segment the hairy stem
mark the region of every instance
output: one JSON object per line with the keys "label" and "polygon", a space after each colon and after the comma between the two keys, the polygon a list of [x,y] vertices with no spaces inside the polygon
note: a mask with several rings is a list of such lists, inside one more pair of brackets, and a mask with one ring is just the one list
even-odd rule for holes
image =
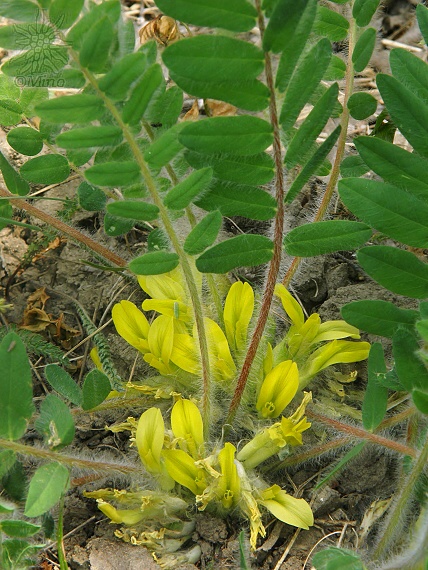
{"label": "hairy stem", "polygon": [[389,550],[397,534],[402,527],[400,520],[407,509],[409,501],[415,491],[416,486],[420,477],[426,468],[428,461],[428,438],[426,438],[424,445],[421,450],[414,463],[411,471],[404,480],[398,491],[397,495],[387,519],[386,527],[383,528],[382,536],[376,547],[373,557],[378,560]]}
{"label": "hairy stem", "polygon": [[19,454],[36,458],[41,460],[50,461],[55,461],[65,465],[70,468],[77,468],[100,472],[104,472],[108,474],[116,473],[129,474],[142,473],[141,466],[133,466],[104,461],[88,460],[67,455],[54,451],[38,448],[12,441],[0,439],[0,449],[10,449]]}
{"label": "hairy stem", "polygon": [[[352,56],[356,40],[356,23],[350,12],[349,19],[350,26],[347,65],[346,69],[343,107],[343,111],[340,122],[341,130],[337,145],[337,149],[329,181],[321,203],[314,218],[314,223],[323,220],[328,208],[336,188],[340,173],[340,165],[342,161],[344,153],[350,115],[347,105],[349,98],[352,94],[354,82],[354,68],[352,60]],[[285,287],[288,287],[300,264],[302,258],[295,257],[284,277],[282,282]],[[348,9],[351,13],[352,6]]]}
{"label": "hairy stem", "polygon": [[[81,243],[105,259],[119,267],[126,267],[128,262],[113,252],[101,245],[72,227],[23,200],[19,203],[19,207],[35,217],[55,228],[61,233],[68,236],[74,240]],[[17,198],[7,190],[1,187],[0,188],[0,196],[7,198]]]}
{"label": "hairy stem", "polygon": [[364,430],[364,429],[353,426],[314,412],[308,409],[305,414],[310,418],[332,427],[338,431],[352,435],[355,438],[366,440],[379,445],[393,450],[399,453],[415,458],[417,454],[416,450],[413,448],[400,443]]}
{"label": "hairy stem", "polygon": [[[258,347],[264,331],[269,314],[281,260],[284,217],[284,184],[283,165],[280,134],[271,58],[269,52],[265,52],[265,66],[266,82],[270,92],[270,98],[269,109],[271,122],[273,129],[273,153],[276,169],[275,196],[277,204],[277,214],[275,218],[274,233],[274,245],[273,256],[270,264],[258,318],[237,383],[236,388],[229,409],[226,423],[231,425],[239,406]],[[260,0],[256,0],[256,6],[258,13],[258,24],[262,40],[264,33],[264,17],[262,12]]]}

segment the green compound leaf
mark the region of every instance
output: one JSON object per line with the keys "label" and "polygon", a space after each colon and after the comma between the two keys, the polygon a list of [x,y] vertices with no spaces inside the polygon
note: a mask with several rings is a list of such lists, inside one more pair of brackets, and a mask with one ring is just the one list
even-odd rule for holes
{"label": "green compound leaf", "polygon": [[[298,61],[306,45],[315,20],[317,9],[317,0],[309,0],[296,2],[292,0],[282,0],[275,3],[278,14],[283,9],[284,20],[277,19],[270,29],[273,33],[273,28],[278,25],[280,27],[284,25],[288,28],[286,34],[276,36],[272,38],[273,49],[282,45],[282,53],[280,59],[276,76],[276,87],[283,93],[286,89],[290,79]],[[301,17],[294,27],[290,28],[286,23],[289,17],[293,18],[297,12]],[[301,3],[305,4],[304,11],[300,12]],[[268,36],[267,45],[270,45],[272,39]]]}
{"label": "green compound leaf", "polygon": [[271,219],[275,216],[277,207],[276,201],[268,192],[258,187],[248,186],[226,183],[216,180],[208,192],[194,202],[197,206],[208,211],[218,210],[225,216],[243,216],[252,219],[263,221]]}
{"label": "green compound leaf", "polygon": [[338,13],[323,6],[318,7],[317,15],[314,26],[314,31],[318,34],[327,38],[331,41],[337,42],[346,38],[348,34],[349,26],[348,20]]}
{"label": "green compound leaf", "polygon": [[114,216],[140,221],[150,221],[156,219],[159,213],[159,209],[156,205],[135,200],[125,200],[113,202],[107,205],[107,209],[108,213]]}
{"label": "green compound leaf", "polygon": [[280,116],[280,123],[285,131],[289,130],[293,126],[305,104],[307,103],[319,84],[327,69],[332,55],[330,42],[324,38],[317,43],[307,54],[298,66],[294,73],[286,92]]}
{"label": "green compound leaf", "polygon": [[54,394],[48,394],[41,403],[40,410],[40,415],[34,424],[37,431],[45,436],[46,442],[51,449],[58,450],[70,444],[74,440],[75,430],[74,419],[67,405]]}
{"label": "green compound leaf", "polygon": [[21,54],[13,57],[2,65],[2,72],[7,75],[19,78],[21,86],[28,84],[28,86],[36,86],[37,77],[41,76],[44,83],[51,82],[55,85],[57,74],[68,62],[68,52],[66,47],[47,45],[39,48],[32,48]]}
{"label": "green compound leaf", "polygon": [[60,155],[49,154],[31,159],[28,161],[21,167],[20,172],[23,178],[29,182],[37,184],[53,184],[61,182],[67,179],[70,173],[70,167],[67,159]]}
{"label": "green compound leaf", "polygon": [[363,27],[368,26],[379,4],[379,0],[356,0],[353,6],[353,10],[352,14],[356,21],[356,23],[359,27]]}
{"label": "green compound leaf", "polygon": [[214,175],[217,179],[243,184],[254,185],[258,185],[265,184],[271,181],[274,175],[274,163],[272,158],[266,153],[241,157],[229,155],[204,155],[196,152],[188,151],[185,154],[185,159],[193,168],[198,169],[208,166],[212,167]]}
{"label": "green compound leaf", "polygon": [[422,4],[418,4],[416,8],[416,14],[419,27],[425,42],[425,44],[428,44],[428,8]]}
{"label": "green compound leaf", "polygon": [[0,4],[0,16],[13,20],[33,23],[38,21],[40,14],[39,6],[29,0],[3,0]]}
{"label": "green compound leaf", "polygon": [[197,170],[189,175],[186,179],[179,183],[169,191],[164,200],[164,204],[169,208],[175,210],[179,210],[187,207],[200,193],[205,191],[211,182],[213,175],[213,169],[208,167]]}
{"label": "green compound leaf", "polygon": [[265,150],[273,141],[272,128],[270,124],[259,118],[247,115],[229,117],[215,117],[184,125],[179,133],[178,138],[182,145],[192,150],[205,154],[225,153],[237,156],[246,156],[256,154]]}
{"label": "green compound leaf", "polygon": [[385,363],[383,348],[380,343],[375,343],[371,345],[368,361],[368,381],[364,396],[362,407],[362,421],[365,429],[372,432],[380,425],[386,413],[387,407],[388,389],[383,386],[379,383],[378,378],[385,375],[387,371]]}
{"label": "green compound leaf", "polygon": [[256,24],[257,13],[254,7],[246,0],[157,0],[157,5],[160,10],[171,17],[184,22],[198,26],[217,27],[229,30],[235,32],[245,32],[251,30]]}
{"label": "green compound leaf", "polygon": [[41,529],[40,525],[35,525],[26,521],[16,520],[2,520],[0,523],[0,530],[9,536],[19,538],[26,538],[34,535]]}
{"label": "green compound leaf", "polygon": [[99,88],[110,98],[114,100],[120,100],[125,98],[132,84],[138,80],[143,75],[146,65],[146,56],[143,52],[139,51],[127,55],[114,64],[111,70],[99,80]]}
{"label": "green compound leaf", "polygon": [[376,30],[373,28],[368,28],[362,33],[357,42],[353,51],[352,56],[352,61],[354,66],[354,70],[359,73],[363,71],[368,64],[370,60],[375,46],[376,40]]}
{"label": "green compound leaf", "polygon": [[171,161],[183,148],[183,146],[178,137],[181,130],[186,127],[186,123],[182,122],[174,126],[163,133],[145,150],[144,155],[145,160],[148,162],[149,166],[155,169],[160,169]]}
{"label": "green compound leaf", "polygon": [[52,388],[62,396],[71,402],[76,405],[81,405],[82,397],[81,389],[67,372],[59,366],[55,364],[48,364],[45,368],[45,376]]}
{"label": "green compound leaf", "polygon": [[119,127],[109,126],[88,126],[90,127],[75,128],[60,134],[56,138],[56,143],[59,147],[67,149],[92,148],[95,147],[116,146],[122,142],[122,131]]}
{"label": "green compound leaf", "polygon": [[125,104],[122,113],[124,122],[130,124],[137,124],[142,118],[154,96],[160,87],[164,84],[164,80],[161,66],[159,64],[155,64],[150,67],[146,71],[139,82],[135,86],[128,101]]}
{"label": "green compound leaf", "polygon": [[362,92],[351,94],[347,104],[350,113],[353,118],[357,120],[362,120],[367,118],[375,113],[377,108],[377,100],[373,96],[368,93]]}
{"label": "green compound leaf", "polygon": [[53,0],[49,8],[49,19],[57,28],[66,29],[70,27],[78,17],[84,4],[84,0],[74,0],[71,2],[68,0]]}
{"label": "green compound leaf", "polygon": [[144,255],[134,259],[129,265],[130,271],[137,275],[156,275],[166,273],[176,268],[179,263],[179,259],[178,254],[164,251],[156,251],[144,254]]}
{"label": "green compound leaf", "polygon": [[82,182],[79,186],[77,192],[78,199],[80,206],[84,209],[88,211],[98,211],[102,210],[105,206],[107,202],[107,198],[105,193],[100,189],[91,185],[86,182]]}
{"label": "green compound leaf", "polygon": [[372,234],[371,228],[364,224],[359,222],[340,220],[325,221],[305,224],[290,231],[286,236],[284,240],[284,246],[287,253],[293,256],[307,257],[320,255],[340,250],[346,251],[353,250],[367,242],[370,238]]}
{"label": "green compound leaf", "polygon": [[403,49],[393,49],[390,54],[390,64],[392,73],[395,78],[406,87],[411,90],[413,94],[420,98],[426,104],[428,104],[428,66],[423,60]]}
{"label": "green compound leaf", "polygon": [[29,185],[11,165],[0,151],[0,170],[3,176],[4,182],[9,191],[13,194],[16,194],[21,196],[25,195],[29,193],[30,189]]}
{"label": "green compound leaf", "polygon": [[102,72],[109,55],[110,50],[114,37],[113,25],[108,17],[105,16],[95,24],[85,36],[82,45],[80,52],[80,62],[82,66],[87,68],[92,71],[97,72]]}
{"label": "green compound leaf", "polygon": [[415,333],[405,329],[398,329],[394,335],[393,340],[393,353],[397,374],[401,383],[406,390],[410,392],[415,389],[424,392],[428,392],[428,371],[422,360],[419,358],[418,353],[420,349],[419,341]]}
{"label": "green compound leaf", "polygon": [[201,253],[214,242],[220,230],[222,222],[222,214],[218,211],[214,211],[205,216],[192,230],[186,239],[183,247],[185,252],[190,255],[195,255]]}
{"label": "green compound leaf", "polygon": [[349,303],[343,306],[341,310],[342,317],[349,323],[354,326],[371,334],[391,338],[399,327],[406,327],[413,328],[419,313],[415,310],[403,309],[399,308],[391,302],[379,300],[363,300]]}
{"label": "green compound leaf", "polygon": [[12,332],[6,335],[0,345],[0,394],[0,437],[13,441],[21,438],[26,431],[27,423],[34,411],[32,388],[32,382],[31,369],[23,342],[16,333]]}
{"label": "green compound leaf", "polygon": [[55,32],[51,27],[45,24],[24,23],[22,24],[18,24],[0,27],[0,46],[6,49],[16,49],[20,50],[24,49],[28,49],[32,47],[32,43],[35,39],[42,44],[52,43],[55,38]]}
{"label": "green compound leaf", "polygon": [[421,200],[399,188],[379,181],[355,178],[339,180],[339,191],[341,199],[350,210],[364,222],[390,237],[408,245],[416,247],[428,247],[428,203]]}
{"label": "green compound leaf", "polygon": [[52,507],[59,501],[63,493],[67,490],[69,483],[69,473],[66,467],[56,462],[43,465],[36,470],[31,480],[26,501],[24,513],[27,517],[37,517],[48,511]]}
{"label": "green compound leaf", "polygon": [[83,396],[82,409],[85,410],[89,410],[94,408],[103,402],[111,391],[111,385],[107,376],[102,372],[96,369],[94,369],[87,374],[84,381],[82,389]]}
{"label": "green compound leaf", "polygon": [[371,246],[360,249],[357,255],[358,261],[364,270],[376,281],[388,290],[398,294],[414,298],[424,298],[428,297],[428,267],[411,252],[401,250],[397,248],[389,246]]}
{"label": "green compound leaf", "polygon": [[199,271],[203,273],[225,273],[239,267],[258,265],[269,262],[273,255],[273,242],[265,236],[250,234],[237,236],[220,243],[205,251],[196,261],[196,266]]}
{"label": "green compound leaf", "polygon": [[406,138],[413,147],[415,151],[425,156],[428,156],[428,105],[423,105],[420,98],[394,78],[383,74],[378,74],[376,81],[378,88],[392,119],[396,126]]}
{"label": "green compound leaf", "polygon": [[292,139],[288,147],[284,161],[288,168],[292,168],[298,164],[303,164],[307,155],[311,149],[333,111],[338,95],[338,85],[335,83],[327,90],[317,102]]}
{"label": "green compound leaf", "polygon": [[[264,67],[264,53],[253,44],[225,36],[203,35],[185,39],[170,45],[163,53],[163,61],[168,68],[172,79],[185,91],[192,95],[203,98],[212,98],[226,101],[242,108],[255,111],[267,108],[269,101],[269,92],[266,86],[255,79],[262,71]],[[241,81],[244,76],[246,81]]]}
{"label": "green compound leaf", "polygon": [[419,198],[426,200],[428,199],[428,180],[426,174],[428,170],[428,160],[415,154],[409,152],[391,143],[375,137],[357,137],[354,142],[359,153],[366,165],[387,182],[404,189]]}
{"label": "green compound leaf", "polygon": [[23,112],[21,107],[16,101],[9,99],[0,99],[0,124],[4,126],[13,126],[17,124],[21,121]]}
{"label": "green compound leaf", "polygon": [[43,139],[39,131],[32,128],[23,126],[11,130],[7,135],[7,140],[10,146],[19,153],[29,156],[37,155],[43,149]]}
{"label": "green compound leaf", "polygon": [[80,94],[67,96],[59,97],[43,102],[36,106],[36,110],[39,116],[44,120],[50,123],[58,124],[73,123],[85,123],[102,118],[105,112],[103,100],[94,95]]}
{"label": "green compound leaf", "polygon": [[124,186],[140,181],[140,169],[137,163],[130,161],[124,161],[122,162],[109,162],[97,164],[91,167],[85,171],[85,175],[88,181],[96,185],[113,187],[116,186]]}
{"label": "green compound leaf", "polygon": [[314,154],[310,157],[301,171],[292,184],[285,198],[287,203],[291,202],[297,195],[309,179],[323,163],[335,144],[340,134],[341,130],[339,125],[315,151]]}

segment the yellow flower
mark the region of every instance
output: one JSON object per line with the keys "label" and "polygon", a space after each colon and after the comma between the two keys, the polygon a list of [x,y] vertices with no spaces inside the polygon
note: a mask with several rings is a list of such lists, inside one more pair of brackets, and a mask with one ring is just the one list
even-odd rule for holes
{"label": "yellow flower", "polygon": [[271,417],[274,418],[278,417],[284,409],[291,401],[294,397],[299,387],[299,375],[297,365],[289,359],[274,367],[266,376],[262,384],[257,401],[256,407],[260,414],[265,418]]}
{"label": "yellow flower", "polygon": [[[207,338],[209,359],[212,372],[216,380],[221,381],[232,379],[236,373],[236,367],[231,355],[228,343],[225,335],[219,325],[214,321],[208,318],[204,318]],[[197,333],[196,326],[194,326],[194,338],[197,338]]]}
{"label": "yellow flower", "polygon": [[142,509],[123,509],[119,510],[114,507],[102,499],[97,499],[98,507],[112,522],[117,523],[121,523],[127,525],[133,525],[143,520],[145,516],[141,510]]}
{"label": "yellow flower", "polygon": [[237,504],[240,498],[240,481],[235,461],[235,455],[236,449],[229,441],[218,454],[218,459],[220,467],[221,476],[218,480],[217,490],[217,494],[224,508],[229,509]]}
{"label": "yellow flower", "polygon": [[112,310],[112,316],[114,324],[119,335],[126,340],[129,344],[143,353],[147,352],[150,349],[147,341],[150,326],[144,314],[130,301],[124,300],[114,306]]}
{"label": "yellow flower", "polygon": [[314,519],[312,511],[308,503],[303,499],[298,499],[289,495],[277,485],[273,485],[260,493],[260,499],[257,501],[264,506],[278,519],[287,524],[300,528],[307,529],[314,524]]}
{"label": "yellow flower", "polygon": [[198,495],[203,492],[206,486],[206,482],[203,469],[196,465],[195,461],[189,454],[182,450],[174,449],[164,449],[163,454],[167,471],[174,481],[187,488],[195,495]]}
{"label": "yellow flower", "polygon": [[302,443],[301,433],[310,427],[311,424],[304,418],[305,408],[312,398],[311,393],[305,393],[303,400],[293,415],[288,418],[282,417],[280,421],[267,428],[263,429],[252,438],[241,450],[237,455],[237,459],[243,464],[246,469],[253,469],[262,462],[276,454],[287,445],[296,445]]}
{"label": "yellow flower", "polygon": [[246,345],[248,328],[254,309],[254,292],[249,284],[238,281],[231,286],[226,298],[224,306],[224,318],[226,337],[230,347],[233,350],[240,351],[244,349]]}
{"label": "yellow flower", "polygon": [[174,371],[169,364],[173,348],[174,338],[174,326],[173,319],[169,317],[161,315],[155,319],[150,326],[147,339],[149,351],[143,357],[145,361],[158,370],[162,374],[166,375],[170,374]]}
{"label": "yellow flower", "polygon": [[173,407],[171,414],[171,425],[174,436],[178,439],[178,443],[181,449],[189,453],[194,458],[198,460],[203,452],[204,441],[202,417],[197,406],[192,401],[184,399],[179,399]]}
{"label": "yellow flower", "polygon": [[341,363],[350,363],[365,360],[368,356],[370,349],[370,344],[367,342],[355,342],[339,340],[333,340],[326,345],[319,348],[313,352],[305,365],[301,368],[300,385],[302,389],[310,380],[314,376],[322,370],[334,364]]}
{"label": "yellow flower", "polygon": [[165,430],[163,417],[159,409],[153,407],[144,412],[139,419],[135,438],[138,451],[141,460],[145,468],[151,473],[161,473],[161,454],[164,443]]}

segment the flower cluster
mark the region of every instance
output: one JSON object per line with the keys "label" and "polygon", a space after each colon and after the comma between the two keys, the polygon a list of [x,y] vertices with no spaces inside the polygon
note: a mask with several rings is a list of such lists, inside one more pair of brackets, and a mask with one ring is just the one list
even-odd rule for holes
{"label": "flower cluster", "polygon": [[[262,481],[251,474],[252,468],[278,452],[283,446],[301,444],[301,433],[311,426],[303,416],[306,405],[310,400],[310,394],[306,394],[302,403],[293,415],[259,433],[237,453],[234,445],[228,442],[207,456],[204,439],[202,418],[196,404],[190,400],[179,398],[172,408],[171,417],[171,430],[166,430],[164,420],[159,409],[153,407],[144,412],[137,423],[130,421],[128,425],[134,433],[134,439],[142,464],[157,480],[164,493],[149,491],[134,493],[123,491],[100,490],[86,495],[97,499],[100,510],[114,522],[134,526],[157,518],[158,523],[168,517],[174,520],[178,512],[184,513],[187,503],[168,493],[178,484],[193,495],[199,510],[209,509],[224,515],[233,511],[239,511],[250,520],[251,544],[254,549],[258,535],[265,536],[260,507],[264,507],[280,520],[294,526],[306,529],[313,524],[312,510],[304,499],[292,497],[277,485],[267,487]],[[106,500],[134,508],[117,509]],[[142,541],[142,534],[136,530],[132,535],[134,541]]]}
{"label": "flower cluster", "polygon": [[[272,349],[272,344],[266,340],[266,352],[259,380],[265,387],[259,394],[256,407],[262,417],[277,417],[284,397],[287,406],[287,396],[282,389],[283,384],[293,385],[297,382],[300,389],[304,388],[317,373],[334,364],[356,362],[367,358],[370,345],[366,342],[357,342],[343,338],[360,339],[359,330],[342,320],[322,322],[319,315],[315,313],[305,319],[303,311],[299,304],[283,285],[277,284],[275,294],[280,300],[291,325],[285,336]],[[124,300],[114,306],[112,314],[117,332],[130,344],[141,352],[145,361],[163,376],[182,380],[187,378],[189,382],[200,374],[200,361],[196,330],[191,306],[181,274],[178,268],[171,272],[161,275],[139,277],[140,286],[152,298],[144,301],[142,307],[144,311],[155,311],[159,314],[150,325],[145,315],[133,302]],[[254,291],[248,283],[236,282],[230,288],[225,300],[223,313],[221,317],[223,328],[211,318],[204,318],[210,365],[213,380],[229,386],[237,371],[237,363],[247,344],[247,338],[255,306]]]}

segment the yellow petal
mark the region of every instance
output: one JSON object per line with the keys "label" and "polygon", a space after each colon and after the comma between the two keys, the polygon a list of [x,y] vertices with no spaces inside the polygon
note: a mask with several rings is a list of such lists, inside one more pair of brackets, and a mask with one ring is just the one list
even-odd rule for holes
{"label": "yellow petal", "polygon": [[114,306],[112,310],[112,316],[115,327],[119,335],[127,341],[132,346],[145,353],[148,349],[147,339],[149,332],[149,323],[144,315],[131,301],[124,300]]}
{"label": "yellow petal", "polygon": [[313,513],[308,503],[303,499],[298,499],[288,494],[277,485],[272,486],[261,493],[262,498],[259,502],[264,506],[278,519],[285,523],[299,528],[308,529],[314,522]]}
{"label": "yellow petal", "polygon": [[197,374],[200,370],[200,365],[199,354],[193,337],[188,334],[174,334],[174,340],[173,347],[170,358],[174,364],[183,370],[192,374]]}
{"label": "yellow petal", "polygon": [[119,510],[114,507],[108,503],[104,502],[102,499],[98,499],[97,501],[99,509],[109,518],[115,523],[128,525],[132,525],[136,524],[146,517],[140,509],[134,509],[130,510],[126,509]]}
{"label": "yellow petal", "polygon": [[206,486],[206,482],[204,477],[203,470],[196,465],[194,459],[188,454],[182,450],[174,449],[165,449],[163,452],[163,457],[165,461],[165,465],[169,475],[179,484],[189,489],[193,494],[198,495],[202,493]]}
{"label": "yellow petal", "polygon": [[326,345],[322,346],[311,354],[307,363],[302,370],[300,382],[300,388],[304,387],[312,377],[320,371],[334,364],[341,363],[348,363],[361,361],[367,358],[371,345],[367,342],[357,342],[338,340],[333,340]]}
{"label": "yellow petal", "polygon": [[140,458],[147,471],[151,473],[161,473],[162,471],[160,462],[161,454],[164,442],[164,433],[165,435],[164,423],[161,412],[158,408],[150,408],[142,414],[139,420],[136,433],[136,443]]}
{"label": "yellow petal", "polygon": [[179,439],[179,444],[184,450],[189,452],[195,459],[200,457],[203,452],[203,446],[204,442],[202,417],[198,408],[192,401],[185,399],[179,399],[173,407],[171,414],[171,425],[174,436]]}
{"label": "yellow petal", "polygon": [[180,271],[179,269],[176,269],[163,275],[138,276],[138,280],[141,287],[152,299],[171,299],[186,302],[186,296]]}
{"label": "yellow petal", "polygon": [[281,300],[284,309],[287,314],[295,327],[300,328],[303,324],[305,320],[304,314],[302,309],[300,305],[282,284],[277,284],[275,287],[275,293]]}
{"label": "yellow petal", "polygon": [[173,346],[174,338],[174,327],[172,318],[163,315],[156,318],[151,325],[148,334],[148,342],[150,353],[161,360],[164,364],[168,364],[169,362]]}
{"label": "yellow petal", "polygon": [[[206,331],[208,347],[210,365],[216,380],[221,381],[229,380],[233,378],[236,372],[236,367],[231,355],[228,343],[224,333],[216,322],[206,317],[204,320]],[[197,338],[197,331],[196,326],[194,326],[193,333],[194,338]]]}
{"label": "yellow petal", "polygon": [[323,341],[327,341],[349,337],[356,339],[360,338],[359,330],[355,327],[349,324],[343,320],[339,320],[335,321],[327,321],[321,324],[319,329],[318,334],[314,340],[314,344]]}
{"label": "yellow petal", "polygon": [[290,329],[286,337],[288,345],[288,350],[291,357],[296,359],[306,353],[314,343],[319,331],[321,320],[317,313],[311,315],[298,330],[293,325]]}
{"label": "yellow petal", "polygon": [[221,472],[221,476],[218,482],[217,493],[221,501],[224,508],[228,509],[237,504],[240,497],[240,481],[235,463],[235,456],[236,448],[231,443],[227,442],[219,453],[218,458]]}
{"label": "yellow petal", "polygon": [[224,306],[224,320],[227,340],[230,347],[234,350],[242,350],[246,344],[248,327],[254,310],[254,292],[249,284],[238,281],[233,284],[230,289],[226,298]]}
{"label": "yellow petal", "polygon": [[163,315],[177,319],[184,322],[188,322],[192,320],[192,315],[190,307],[180,301],[169,299],[147,299],[141,304],[144,311],[156,311]]}
{"label": "yellow petal", "polygon": [[274,418],[279,416],[283,410],[291,401],[294,397],[299,387],[299,376],[297,364],[289,360],[279,364],[272,369],[265,378],[262,384],[257,401],[256,407],[260,414],[265,418],[270,417]]}

